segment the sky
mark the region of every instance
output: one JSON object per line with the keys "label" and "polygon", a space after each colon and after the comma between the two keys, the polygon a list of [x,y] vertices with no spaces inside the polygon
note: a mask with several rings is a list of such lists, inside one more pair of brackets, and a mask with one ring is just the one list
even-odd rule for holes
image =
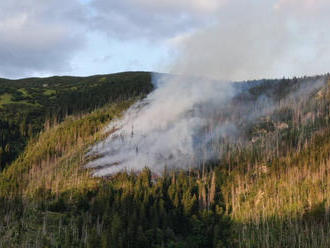
{"label": "sky", "polygon": [[0,77],[17,78],[36,76],[67,75],[77,75],[82,76],[132,70],[145,71],[172,72],[176,73],[206,75],[214,78],[235,80],[282,77],[309,75],[329,72],[330,58],[330,33],[328,29],[330,22],[330,1],[326,0],[153,0],[23,0],[0,0]]}

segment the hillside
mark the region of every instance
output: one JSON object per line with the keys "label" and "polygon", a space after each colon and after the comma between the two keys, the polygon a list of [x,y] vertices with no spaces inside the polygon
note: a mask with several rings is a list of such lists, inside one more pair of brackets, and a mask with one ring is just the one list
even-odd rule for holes
{"label": "hillside", "polygon": [[[7,167],[0,173],[0,203],[3,207],[0,211],[0,247],[330,247],[330,124],[330,75],[289,79],[256,81],[236,83],[237,93],[223,108],[221,114],[216,117],[218,122],[232,122],[240,128],[234,136],[219,140],[219,159],[210,161],[194,169],[175,171],[166,169],[161,176],[146,168],[138,173],[126,171],[107,177],[92,177],[92,170],[84,167],[93,157],[85,156],[88,149],[97,142],[105,139],[110,134],[103,131],[110,122],[124,115],[125,110],[152,90],[151,77],[148,73],[127,73],[83,78],[59,77],[44,79],[28,79],[15,81],[1,80],[6,90],[2,90],[0,107],[1,121],[5,123],[2,129],[2,158],[7,158],[3,164]],[[5,147],[18,143],[20,148],[9,158],[10,150]],[[19,130],[21,124],[27,131]]]}
{"label": "hillside", "polygon": [[0,128],[1,132],[0,147],[0,170],[12,162],[24,149],[29,139],[35,136],[43,129],[45,124],[60,122],[68,115],[74,115],[86,113],[103,106],[110,102],[123,101],[133,97],[143,96],[151,91],[153,87],[151,83],[151,75],[147,72],[126,72],[117,74],[105,75],[99,75],[87,77],[61,77],[39,78],[31,78],[15,80],[0,79]]}

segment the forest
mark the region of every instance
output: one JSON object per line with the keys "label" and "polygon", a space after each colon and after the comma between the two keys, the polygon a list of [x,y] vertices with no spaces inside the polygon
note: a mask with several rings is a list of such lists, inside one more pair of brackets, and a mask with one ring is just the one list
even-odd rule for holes
{"label": "forest", "polygon": [[[235,141],[223,139],[220,144],[221,156],[200,166],[185,170],[173,170],[165,168],[161,175],[154,174],[148,167],[137,173],[126,171],[106,177],[92,177],[92,170],[84,167],[92,158],[85,155],[89,147],[107,137],[104,128],[112,121],[121,117],[130,106],[153,91],[152,74],[148,72],[127,72],[115,74],[86,77],[59,77],[12,80],[0,79],[0,247],[169,247],[174,248],[197,247],[330,247],[330,75],[287,79],[251,81],[235,83],[235,87],[242,89],[228,104],[231,108],[220,117],[235,122],[241,131]],[[251,120],[242,119],[243,114],[259,110],[261,96],[271,98],[275,107]]]}
{"label": "forest", "polygon": [[1,131],[0,148],[0,169],[14,161],[23,150],[29,140],[43,130],[45,124],[63,121],[66,116],[83,114],[101,107],[110,102],[123,101],[135,97],[142,96],[152,90],[151,77],[150,73],[138,72],[128,72],[124,73],[109,75],[100,75],[83,78],[79,77],[61,77],[39,78],[30,78],[15,80],[0,79],[0,127]]}

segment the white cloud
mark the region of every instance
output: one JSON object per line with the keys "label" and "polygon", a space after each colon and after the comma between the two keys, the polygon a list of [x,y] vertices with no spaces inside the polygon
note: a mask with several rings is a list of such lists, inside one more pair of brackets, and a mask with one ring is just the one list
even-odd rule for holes
{"label": "white cloud", "polygon": [[24,1],[14,0],[9,1],[1,1],[0,6],[0,76],[5,76],[14,77],[34,74],[35,72],[40,73],[58,73],[62,71],[70,71],[70,60],[72,56],[82,45],[84,41],[82,18],[84,18],[84,11],[78,1],[51,0],[47,1],[35,0],[36,1],[28,0]]}
{"label": "white cloud", "polygon": [[126,2],[130,2],[130,4],[138,4],[144,8],[152,10],[156,10],[164,13],[172,11],[176,12],[179,11],[188,13],[192,14],[210,14],[214,13],[219,10],[220,7],[228,1],[226,0],[170,0],[160,0],[156,1],[148,0],[126,0]]}
{"label": "white cloud", "polygon": [[329,1],[325,0],[278,0],[274,5],[275,8],[278,9],[293,8],[302,10],[303,9],[309,12],[322,9],[324,6],[325,5],[329,5]]}
{"label": "white cloud", "polygon": [[171,0],[161,0],[157,1],[145,0],[123,0],[119,1],[113,0],[93,0],[90,4],[94,14],[92,23],[93,27],[112,36],[119,37],[123,39],[133,39],[142,38],[150,40],[158,40],[169,39],[186,32],[190,32],[209,24],[214,17],[214,15],[227,0],[222,0],[218,1],[214,0],[183,0],[179,1]]}

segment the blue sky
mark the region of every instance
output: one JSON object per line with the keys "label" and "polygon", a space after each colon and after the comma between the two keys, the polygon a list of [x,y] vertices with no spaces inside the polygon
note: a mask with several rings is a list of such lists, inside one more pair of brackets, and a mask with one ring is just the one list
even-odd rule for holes
{"label": "blue sky", "polygon": [[82,75],[103,74],[131,70],[155,71],[205,75],[223,79],[248,79],[264,77],[275,77],[308,75],[328,72],[330,49],[330,35],[328,31],[330,4],[328,0],[145,0],[23,0],[1,0],[0,5],[0,77],[15,78],[34,76],[67,75]]}
{"label": "blue sky", "polygon": [[104,74],[122,71],[137,71],[141,70],[148,71],[167,71],[171,61],[174,55],[170,48],[160,43],[154,44],[145,40],[129,40],[129,41],[113,39],[107,37],[101,34],[92,34],[88,36],[87,43],[84,49],[78,52],[72,60],[72,70],[74,75],[83,75],[83,76],[95,74]]}

